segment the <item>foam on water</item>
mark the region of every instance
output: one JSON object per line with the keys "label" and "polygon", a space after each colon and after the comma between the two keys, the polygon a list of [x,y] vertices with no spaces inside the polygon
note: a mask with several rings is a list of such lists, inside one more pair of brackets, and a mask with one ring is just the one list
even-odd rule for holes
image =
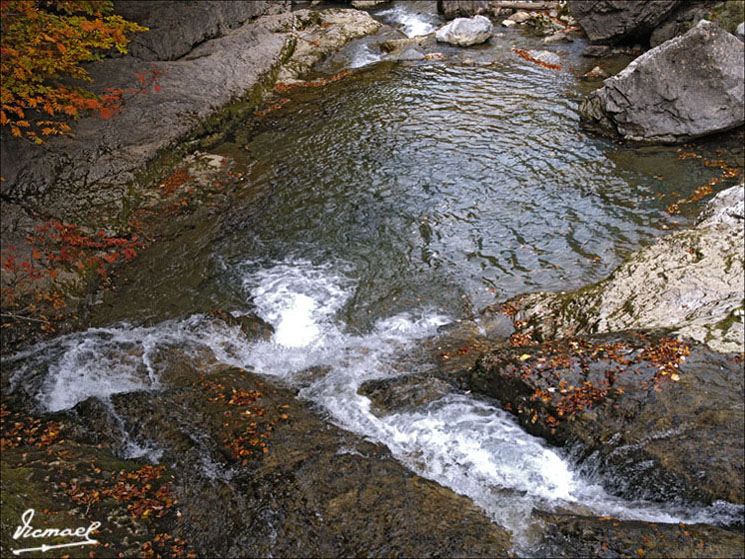
{"label": "foam on water", "polygon": [[[300,395],[324,406],[337,425],[388,446],[394,455],[416,472],[472,498],[498,522],[522,534],[533,507],[580,506],[591,513],[658,522],[728,522],[742,514],[741,508],[721,503],[713,507],[693,509],[689,507],[642,502],[630,502],[608,495],[600,486],[580,478],[572,464],[543,441],[524,432],[510,414],[468,395],[452,394],[413,411],[379,417],[372,413],[370,400],[356,392],[365,380],[422,371],[400,369],[401,358],[424,338],[435,335],[438,327],[451,321],[434,310],[400,314],[378,321],[371,333],[360,335],[345,332],[337,314],[353,295],[355,285],[329,266],[315,266],[305,260],[280,263],[245,277],[243,287],[256,306],[257,313],[275,327],[274,339],[253,345],[244,364],[260,373],[279,376],[303,386],[304,369],[322,366],[328,371],[301,390]],[[298,333],[297,343],[288,343],[293,327]]]}
{"label": "foam on water", "polygon": [[[386,445],[399,460],[418,473],[471,498],[497,522],[513,530],[518,542],[526,535],[531,511],[536,506],[549,510],[561,506],[592,514],[659,522],[731,522],[744,514],[742,508],[726,503],[697,508],[667,503],[631,502],[608,495],[600,486],[580,477],[572,463],[545,442],[524,432],[510,414],[466,394],[452,394],[412,410],[379,417],[371,412],[371,401],[357,392],[365,380],[425,371],[429,365],[402,365],[403,358],[449,319],[434,310],[400,314],[379,320],[369,333],[347,332],[340,317],[357,287],[337,266],[313,264],[304,260],[287,260],[243,275],[243,289],[258,314],[275,328],[271,340],[248,341],[240,329],[199,314],[180,322],[167,322],[151,328],[135,328],[124,325],[62,337],[9,360],[21,363],[12,380],[14,385],[33,384],[38,402],[49,411],[64,410],[91,396],[106,399],[113,394],[136,390],[157,390],[162,386],[160,366],[154,358],[158,349],[174,345],[194,351],[209,349],[217,361],[279,377],[302,388],[299,395],[322,405],[339,426]],[[308,368],[321,368],[321,373],[308,376]],[[140,443],[139,450],[155,451]]]}
{"label": "foam on water", "polygon": [[409,38],[426,35],[435,31],[436,29],[432,15],[425,13],[419,13],[411,11],[406,5],[397,5],[396,7],[381,11],[376,14],[377,18],[395,27],[399,27]]}

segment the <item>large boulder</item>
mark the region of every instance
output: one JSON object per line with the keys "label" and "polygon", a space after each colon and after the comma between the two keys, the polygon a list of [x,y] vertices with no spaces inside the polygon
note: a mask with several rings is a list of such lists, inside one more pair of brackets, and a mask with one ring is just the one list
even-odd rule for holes
{"label": "large boulder", "polygon": [[639,498],[665,502],[676,498],[710,504],[718,500],[741,504],[745,502],[745,452],[742,435],[745,423],[741,405],[745,392],[741,355],[715,353],[702,345],[683,341],[664,335],[631,331],[592,337],[577,336],[498,349],[485,354],[471,370],[462,375],[466,388],[499,400],[505,408],[516,415],[521,425],[530,433],[571,448],[585,470],[603,472],[604,485],[613,493],[632,499]]}
{"label": "large boulder", "polygon": [[520,309],[516,317],[531,327],[534,335],[540,338],[560,337],[575,333],[601,333],[636,328],[666,329],[707,344],[713,349],[722,352],[745,351],[743,317],[745,302],[744,260],[745,184],[740,184],[719,193],[702,212],[696,228],[671,234],[633,254],[605,280],[571,293],[537,293],[518,297],[515,303]]}
{"label": "large boulder", "polygon": [[513,9],[536,10],[542,10],[557,9],[559,6],[559,1],[526,0],[504,1],[506,0],[437,0],[437,10],[445,19],[450,20],[459,17],[471,17],[475,15],[484,15],[498,17],[509,14]]}
{"label": "large boulder", "polygon": [[667,16],[682,4],[681,0],[569,0],[568,5],[569,9],[576,20],[586,33],[591,42],[612,44],[625,40],[646,38]]}
{"label": "large boulder", "polygon": [[228,2],[216,1],[189,2],[181,0],[166,2],[154,2],[147,0],[119,0],[114,3],[116,13],[126,18],[148,27],[148,31],[135,35],[129,46],[130,55],[143,60],[176,60],[191,51],[193,47],[207,40],[223,36],[246,22],[263,15],[291,11],[291,0],[245,0]]}
{"label": "large boulder", "polygon": [[685,35],[672,39],[640,56],[619,74],[605,81],[605,85],[588,96],[580,105],[580,113],[584,122],[592,129],[628,140],[646,142],[679,143],[740,126],[745,122],[744,88],[745,70],[743,43],[711,22],[702,20]]}
{"label": "large boulder", "polygon": [[436,40],[439,42],[445,42],[457,46],[469,46],[484,43],[492,36],[493,30],[493,26],[490,20],[483,16],[478,15],[471,18],[457,18],[436,31]]}

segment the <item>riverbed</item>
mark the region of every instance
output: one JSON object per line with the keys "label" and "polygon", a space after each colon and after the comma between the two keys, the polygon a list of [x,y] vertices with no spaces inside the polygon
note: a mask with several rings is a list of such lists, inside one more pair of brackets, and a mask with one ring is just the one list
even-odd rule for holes
{"label": "riverbed", "polygon": [[[280,109],[242,121],[212,152],[229,158],[244,180],[225,212],[189,223],[189,232],[146,250],[132,269],[119,272],[115,291],[104,294],[92,311],[89,330],[50,340],[3,362],[13,370],[11,385],[31,395],[44,412],[65,412],[91,397],[107,402],[117,394],[168,389],[169,378],[159,354],[177,347],[186,357],[210,355],[209,363],[246,369],[299,391],[296,397],[312,403],[323,420],[388,449],[406,468],[471,499],[495,522],[512,532],[514,551],[529,555],[538,538],[533,508],[657,522],[728,524],[742,512],[725,502],[706,507],[689,503],[628,501],[607,493],[600,478],[581,473],[569,454],[527,434],[498,403],[453,390],[421,403],[380,412],[359,389],[365,381],[431,373],[436,365],[424,346],[436,346],[445,331],[491,304],[528,291],[569,291],[606,277],[629,252],[650,243],[670,229],[687,226],[699,206],[687,205],[682,215],[669,216],[666,206],[689,195],[718,173],[694,160],[680,160],[678,147],[630,147],[588,134],[580,127],[577,104],[598,82],[581,79],[595,62],[580,57],[584,41],[550,47],[561,57],[561,70],[546,69],[516,56],[511,49],[544,49],[540,39],[512,29],[500,29],[487,45],[464,50],[438,45],[442,58],[400,63],[385,60],[372,38],[358,40],[319,69],[319,76],[351,68],[352,74],[319,88],[294,88]],[[410,35],[428,33],[440,23],[432,2],[400,2],[372,13]],[[164,455],[158,442],[131,428],[116,451],[123,457],[160,463]],[[210,318],[213,311],[251,318],[257,329],[270,324],[270,334],[253,338],[242,328]],[[715,142],[704,147],[738,160],[741,151]],[[123,416],[124,431],[136,418]]]}

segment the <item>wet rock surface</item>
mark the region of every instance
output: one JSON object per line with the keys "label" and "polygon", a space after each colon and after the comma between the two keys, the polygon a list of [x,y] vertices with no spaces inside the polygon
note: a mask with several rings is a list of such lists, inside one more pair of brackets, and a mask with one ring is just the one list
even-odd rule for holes
{"label": "wet rock surface", "polygon": [[407,411],[440,398],[453,391],[452,385],[435,377],[427,375],[412,375],[383,379],[379,379],[363,383],[357,393],[369,397],[377,414],[384,414],[392,412]]}
{"label": "wet rock surface", "polygon": [[586,125],[597,131],[627,140],[645,142],[679,143],[740,126],[745,123],[744,92],[745,69],[743,43],[711,22],[702,20],[685,35],[670,40],[638,57],[623,71],[606,81],[604,87],[590,94],[581,104],[580,113]]}
{"label": "wet rock surface", "polygon": [[621,520],[609,517],[599,518],[543,513],[538,513],[547,529],[546,539],[541,550],[548,557],[596,557],[603,558],[632,557],[703,558],[725,558],[742,557],[745,543],[742,529],[725,529],[708,525],[664,524]]}
{"label": "wet rock surface", "polygon": [[744,334],[743,321],[744,297],[743,262],[744,224],[743,201],[745,185],[741,184],[719,193],[702,212],[698,225],[691,230],[676,232],[633,254],[605,280],[568,294],[534,294],[518,297],[515,304],[521,309],[517,316],[519,320],[528,323],[537,337],[559,337],[574,333],[599,333],[635,328],[656,328],[667,329],[706,344],[719,352],[743,352]]}
{"label": "wet rock surface", "polygon": [[658,500],[679,499],[709,503],[720,500],[743,504],[745,500],[742,403],[744,395],[742,355],[720,355],[704,347],[656,334],[628,332],[595,337],[572,337],[536,344],[513,337],[513,347],[496,350],[483,356],[472,369],[461,376],[465,387],[499,400],[505,409],[514,413],[527,431],[561,445],[574,447],[585,469],[604,471],[608,490],[625,497]]}
{"label": "wet rock surface", "polygon": [[[309,405],[295,398],[295,393],[242,370],[227,369],[194,381],[192,385],[160,392],[140,392],[116,396],[112,402],[117,414],[124,420],[132,437],[163,451],[161,462],[176,472],[173,487],[182,517],[175,534],[192,543],[199,556],[293,556],[402,555],[503,556],[509,547],[509,536],[466,499],[410,472],[393,459],[385,448],[368,443],[323,422]],[[86,414],[78,410],[83,422]]]}

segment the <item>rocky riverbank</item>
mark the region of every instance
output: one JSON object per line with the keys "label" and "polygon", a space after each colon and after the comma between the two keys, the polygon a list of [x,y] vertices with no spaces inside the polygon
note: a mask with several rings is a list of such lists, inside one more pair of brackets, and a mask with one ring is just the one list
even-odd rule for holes
{"label": "rocky riverbank", "polygon": [[744,183],[723,191],[711,200],[692,229],[676,232],[633,254],[605,280],[574,292],[559,294],[532,294],[519,297],[512,303],[519,309],[516,318],[530,334],[538,339],[546,339],[576,334],[595,334],[632,329],[665,329],[676,335],[690,338],[721,352],[745,352],[743,322],[745,285],[743,277],[743,226],[745,219],[743,208]]}
{"label": "rocky riverbank", "polygon": [[[291,11],[290,1],[188,4],[149,9],[149,2],[125,2],[118,5],[125,15],[152,28],[133,41],[131,54],[88,64],[95,92],[110,88],[140,88],[128,97],[121,112],[108,120],[92,116],[76,121],[70,136],[53,138],[40,147],[2,131],[2,216],[0,233],[3,249],[3,324],[14,326],[3,350],[45,332],[56,332],[81,311],[79,301],[95,291],[111,262],[128,259],[147,243],[154,227],[174,212],[183,211],[197,198],[215,197],[189,180],[204,172],[184,164],[182,156],[215,144],[238,119],[267,105],[270,111],[283,88],[298,86],[313,65],[352,40],[377,31],[382,25],[362,10],[332,8],[314,11],[306,9]],[[223,164],[213,171],[226,184],[240,180]]]}
{"label": "rocky riverbank", "polygon": [[[472,367],[459,374],[462,387],[498,400],[530,432],[569,449],[588,475],[601,473],[608,490],[631,499],[712,503],[745,503],[742,399],[745,395],[743,314],[745,288],[743,284],[743,200],[745,185],[741,184],[721,192],[705,208],[693,229],[674,233],[633,254],[606,280],[572,293],[524,295],[505,304],[500,308],[512,318],[517,329],[504,344],[487,350]],[[552,555],[627,553],[635,532],[662,547],[642,550],[667,556],[740,556],[744,538],[741,529],[721,532],[712,527],[654,535],[641,523],[604,525],[604,519],[545,516],[548,528],[546,544]]]}
{"label": "rocky riverbank", "polygon": [[[91,397],[66,412],[38,416],[21,393],[3,404],[3,521],[0,530],[0,550],[4,557],[20,545],[10,537],[23,511],[33,507],[49,526],[60,527],[97,520],[102,523],[95,552],[100,557],[137,556],[191,557],[296,556],[431,556],[504,557],[510,548],[510,534],[495,524],[468,499],[405,469],[386,449],[327,424],[307,402],[298,400],[295,392],[245,371],[192,360],[173,350],[166,358],[169,389],[121,394],[106,403]],[[123,442],[130,445],[131,460],[119,459]],[[148,441],[149,448],[136,451],[135,440]],[[149,465],[156,448],[160,466]]]}

